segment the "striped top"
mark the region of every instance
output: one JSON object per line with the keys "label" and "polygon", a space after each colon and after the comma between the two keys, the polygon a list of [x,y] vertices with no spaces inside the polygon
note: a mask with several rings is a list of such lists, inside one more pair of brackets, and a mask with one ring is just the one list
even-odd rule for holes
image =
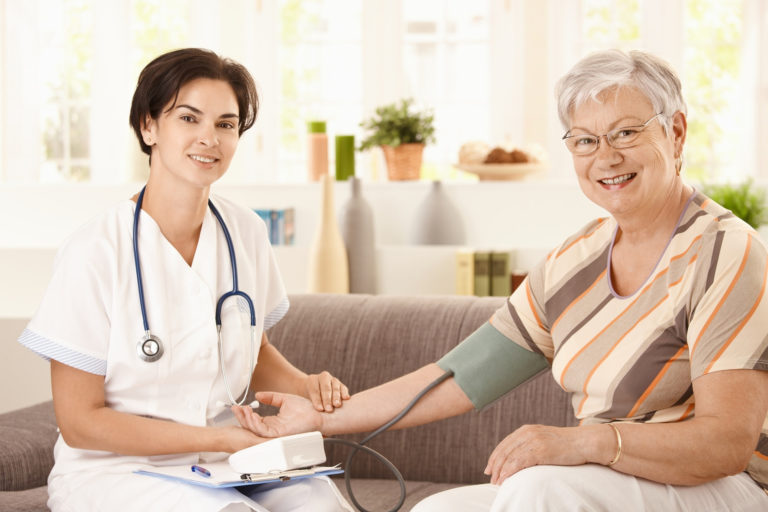
{"label": "striped top", "polygon": [[[631,296],[619,296],[612,288],[608,268],[618,224],[611,217],[595,220],[563,243],[529,274],[525,282],[494,315],[490,322],[505,336],[526,349],[543,354],[550,361],[555,379],[571,395],[574,412],[584,425],[617,420],[654,423],[682,421],[695,415],[692,379],[714,371],[737,369],[768,370],[768,298],[766,294],[768,258],[765,246],[754,230],[727,210],[700,193],[695,193],[681,216],[673,236],[646,282]],[[759,485],[768,490],[768,417],[747,471]]]}

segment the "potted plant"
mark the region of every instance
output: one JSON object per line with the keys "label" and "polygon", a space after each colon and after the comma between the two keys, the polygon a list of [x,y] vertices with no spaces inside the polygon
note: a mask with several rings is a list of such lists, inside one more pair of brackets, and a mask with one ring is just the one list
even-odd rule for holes
{"label": "potted plant", "polygon": [[412,110],[413,99],[404,99],[399,102],[379,107],[375,110],[375,115],[363,121],[360,126],[369,131],[369,135],[362,140],[359,150],[365,150],[375,146],[381,147],[386,161],[389,180],[404,180],[419,179],[423,150],[426,144],[435,142],[433,121],[434,117],[431,111],[420,112]]}
{"label": "potted plant", "polygon": [[728,184],[704,185],[703,191],[708,197],[727,209],[757,230],[761,226],[768,222],[768,203],[766,203],[766,190],[754,186],[751,178],[739,184]]}

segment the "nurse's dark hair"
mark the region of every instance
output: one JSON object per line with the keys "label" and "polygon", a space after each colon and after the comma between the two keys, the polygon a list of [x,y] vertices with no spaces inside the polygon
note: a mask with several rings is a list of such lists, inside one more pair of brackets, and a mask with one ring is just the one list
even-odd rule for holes
{"label": "nurse's dark hair", "polygon": [[204,78],[225,81],[231,86],[235,94],[239,111],[238,132],[240,136],[254,124],[258,110],[258,96],[253,78],[244,66],[230,59],[221,57],[210,50],[197,48],[185,48],[172,51],[159,56],[146,65],[139,77],[136,89],[133,96],[129,120],[144,153],[151,156],[151,147],[144,143],[141,131],[148,116],[156,120],[166,105],[170,102],[173,109],[181,88],[194,79]]}

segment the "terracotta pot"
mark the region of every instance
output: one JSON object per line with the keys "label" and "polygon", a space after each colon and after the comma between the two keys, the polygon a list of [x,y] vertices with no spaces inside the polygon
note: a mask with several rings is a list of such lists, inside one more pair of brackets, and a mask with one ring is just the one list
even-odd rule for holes
{"label": "terracotta pot", "polygon": [[418,180],[420,177],[420,173],[424,143],[408,143],[393,147],[386,145],[381,146],[385,159],[387,167],[388,179],[393,181],[402,180]]}

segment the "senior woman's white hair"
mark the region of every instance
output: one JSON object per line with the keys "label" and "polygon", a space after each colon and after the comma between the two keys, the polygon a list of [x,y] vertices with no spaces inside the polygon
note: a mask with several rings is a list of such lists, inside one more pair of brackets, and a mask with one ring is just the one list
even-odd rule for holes
{"label": "senior woman's white hair", "polygon": [[558,81],[555,89],[558,106],[558,115],[563,126],[566,130],[570,129],[571,116],[574,109],[589,99],[599,101],[598,96],[601,92],[614,87],[633,87],[645,95],[653,106],[655,112],[664,114],[663,126],[666,132],[670,125],[672,115],[679,110],[687,115],[687,108],[681,92],[681,83],[676,73],[666,61],[652,54],[640,51],[625,52],[617,49],[594,52],[585,57],[573,66],[571,70]]}

